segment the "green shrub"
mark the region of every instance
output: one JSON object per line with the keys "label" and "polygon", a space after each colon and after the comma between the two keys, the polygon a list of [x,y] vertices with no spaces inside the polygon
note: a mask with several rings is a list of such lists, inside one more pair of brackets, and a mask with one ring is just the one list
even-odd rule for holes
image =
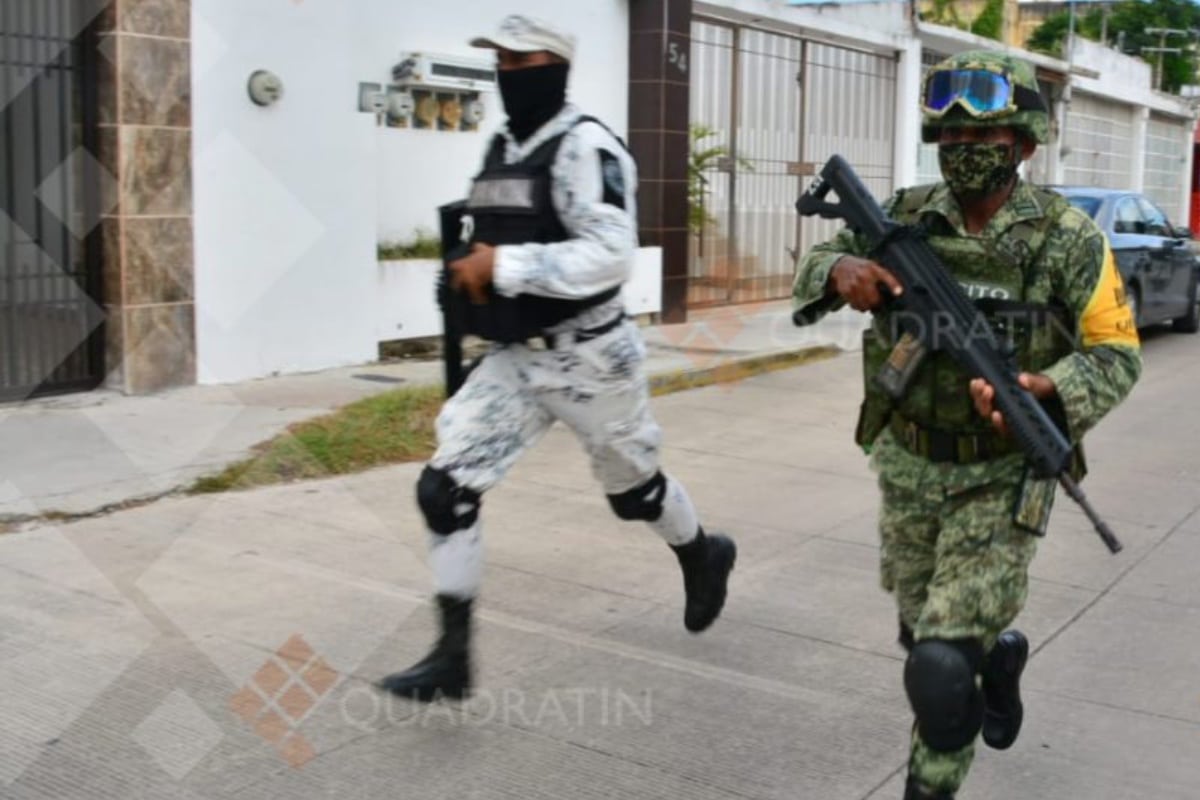
{"label": "green shrub", "polygon": [[431,259],[441,258],[441,242],[439,237],[424,229],[418,229],[410,240],[403,241],[388,241],[379,243],[377,249],[377,256],[379,260]]}

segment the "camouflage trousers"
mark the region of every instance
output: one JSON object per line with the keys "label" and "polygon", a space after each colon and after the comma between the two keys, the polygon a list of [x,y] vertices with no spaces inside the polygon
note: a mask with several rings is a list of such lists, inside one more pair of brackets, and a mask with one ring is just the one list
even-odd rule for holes
{"label": "camouflage trousers", "polygon": [[[935,483],[924,490],[890,484],[884,475],[880,481],[883,497],[880,519],[881,541],[881,576],[883,587],[895,595],[901,622],[912,630],[914,640],[979,638],[986,652],[994,646],[997,636],[1014,620],[1027,599],[1028,567],[1036,549],[1036,537],[1012,524],[1019,484],[1008,479],[951,492]],[[914,726],[908,772],[929,790],[953,793],[964,781],[974,755],[974,744],[953,752],[932,751],[921,739]]]}

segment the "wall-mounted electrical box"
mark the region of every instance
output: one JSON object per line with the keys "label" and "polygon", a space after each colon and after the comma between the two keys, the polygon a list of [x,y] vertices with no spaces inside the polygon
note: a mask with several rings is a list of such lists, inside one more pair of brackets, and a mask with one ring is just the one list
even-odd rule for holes
{"label": "wall-mounted electrical box", "polygon": [[394,84],[403,88],[442,91],[475,92],[493,90],[496,84],[496,72],[494,59],[488,58],[453,56],[414,52],[403,54],[400,61],[394,66],[392,75]]}
{"label": "wall-mounted electrical box", "polygon": [[494,58],[467,57],[414,52],[403,53],[392,71],[392,83],[381,92],[385,97],[385,110],[381,117],[388,127],[449,131],[477,131],[486,109],[480,93],[496,89],[496,72]]}

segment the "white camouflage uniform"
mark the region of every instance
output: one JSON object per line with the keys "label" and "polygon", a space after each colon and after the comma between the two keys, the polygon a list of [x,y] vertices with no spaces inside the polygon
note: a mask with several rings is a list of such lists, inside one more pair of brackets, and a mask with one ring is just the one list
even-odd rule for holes
{"label": "white camouflage uniform", "polygon": [[[436,424],[439,445],[430,465],[451,475],[457,483],[482,494],[500,481],[519,456],[560,419],[577,434],[591,460],[592,470],[606,494],[618,494],[642,485],[657,473],[661,432],[650,412],[647,381],[643,366],[646,348],[636,325],[628,320],[596,338],[576,343],[571,332],[599,327],[625,312],[619,295],[552,328],[556,336],[553,350],[527,344],[496,344],[441,411]],[[494,286],[501,295],[532,294],[573,300],[595,295],[628,279],[637,242],[635,164],[625,148],[602,125],[590,121],[574,124],[582,112],[569,104],[526,141],[518,144],[506,130],[505,163],[522,161],[547,140],[567,131],[551,168],[553,205],[570,237],[563,242],[499,245],[495,251]],[[439,593],[471,597],[481,580],[482,552],[477,524],[448,536],[431,534],[434,574]],[[668,479],[663,514],[651,526],[671,545],[691,541],[698,529],[695,512],[681,484]],[[602,176],[601,149],[615,156],[623,174]],[[609,191],[623,192],[624,208],[603,201],[607,179]]]}

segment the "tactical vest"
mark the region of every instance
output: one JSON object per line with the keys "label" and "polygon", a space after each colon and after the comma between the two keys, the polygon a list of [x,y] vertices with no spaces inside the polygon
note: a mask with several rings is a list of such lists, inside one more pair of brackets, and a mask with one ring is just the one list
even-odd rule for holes
{"label": "tactical vest", "polygon": [[[466,209],[473,219],[473,230],[470,241],[495,245],[560,242],[569,239],[569,234],[553,205],[551,168],[568,130],[543,143],[524,159],[511,165],[504,162],[505,140],[500,134],[495,137],[486,156],[483,169],[474,179]],[[619,294],[619,286],[582,299],[564,299],[522,294],[512,298],[501,296],[489,284],[487,305],[475,305],[460,297],[461,326],[467,332],[497,342],[519,342],[535,337],[589,308],[608,301]],[[571,127],[586,121],[601,123],[590,116],[580,116]]]}
{"label": "tactical vest", "polygon": [[[1070,206],[1060,195],[1036,189],[1031,190],[1043,212],[1040,218],[1021,220],[995,238],[960,236],[949,222],[936,213],[920,218],[920,210],[931,198],[935,185],[909,188],[898,200],[892,216],[903,224],[922,223],[927,231],[927,242],[989,321],[1002,344],[1007,344],[1020,370],[1039,373],[1074,349],[1074,321],[1066,307],[1052,299],[1049,277],[1041,271],[1041,257],[1050,230]],[[866,396],[856,438],[859,444],[867,447],[887,424],[902,423],[927,436],[931,432],[982,442],[993,456],[1014,451],[1013,442],[998,440],[989,421],[977,414],[969,393],[969,377],[948,354],[933,350],[918,369],[904,397],[894,402],[873,380],[890,353],[896,337],[892,315],[879,312],[864,337],[863,350]]]}

